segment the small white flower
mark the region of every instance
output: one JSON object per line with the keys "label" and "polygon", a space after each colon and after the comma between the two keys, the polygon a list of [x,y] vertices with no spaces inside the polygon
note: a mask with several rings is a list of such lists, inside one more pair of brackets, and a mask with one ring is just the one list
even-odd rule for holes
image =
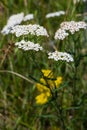
{"label": "small white flower", "polygon": [[[73,0],[74,4],[78,3],[79,2],[81,1],[79,0]],[[86,0],[81,0],[84,2],[86,2]]]}
{"label": "small white flower", "polygon": [[20,48],[24,50],[25,51],[32,50],[37,51],[41,50],[42,52],[43,48],[37,43],[36,44],[30,41],[27,41],[27,42],[23,40],[19,42],[14,43],[16,44],[14,45],[19,47],[17,48]]}
{"label": "small white flower", "polygon": [[15,14],[11,16],[10,17],[7,22],[7,23],[3,29],[2,29],[1,33],[5,35],[9,34],[11,29],[13,28],[11,27],[15,27],[14,26],[19,24],[23,21],[24,13],[18,13],[20,14]]}
{"label": "small white flower", "polygon": [[15,33],[16,34],[16,38],[17,37],[24,35],[30,34],[38,36],[47,36],[48,37],[49,36],[46,29],[43,27],[39,25],[35,24],[34,25],[30,24],[28,25],[18,25],[13,27],[11,31],[11,33]]}
{"label": "small white flower", "polygon": [[25,16],[23,20],[24,21],[26,21],[34,19],[34,18],[33,14],[29,14]]}
{"label": "small white flower", "polygon": [[63,11],[56,11],[58,12],[49,13],[46,15],[46,19],[47,18],[58,16],[63,15],[66,13]]}
{"label": "small white flower", "polygon": [[48,59],[54,59],[56,61],[62,60],[68,62],[73,62],[74,61],[73,57],[69,54],[65,52],[60,52],[57,51],[53,52],[49,52],[48,55]]}

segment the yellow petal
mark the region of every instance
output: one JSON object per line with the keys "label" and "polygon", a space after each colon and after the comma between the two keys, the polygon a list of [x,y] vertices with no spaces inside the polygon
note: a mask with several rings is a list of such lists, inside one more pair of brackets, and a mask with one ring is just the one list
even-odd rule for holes
{"label": "yellow petal", "polygon": [[42,92],[46,91],[50,91],[48,90],[50,89],[45,86],[46,84],[45,80],[42,78],[41,77],[40,82],[43,84],[37,83],[36,86],[38,90],[38,91]]}
{"label": "yellow petal", "polygon": [[53,76],[53,75],[52,71],[48,69],[49,70],[42,69],[42,73],[43,73],[45,77],[52,78]]}
{"label": "yellow petal", "polygon": [[41,94],[37,96],[36,96],[35,100],[36,98],[36,103],[39,104],[45,104],[48,100],[48,96],[43,93]]}
{"label": "yellow petal", "polygon": [[59,86],[62,82],[62,77],[57,77],[56,81],[55,82],[56,87],[60,87]]}

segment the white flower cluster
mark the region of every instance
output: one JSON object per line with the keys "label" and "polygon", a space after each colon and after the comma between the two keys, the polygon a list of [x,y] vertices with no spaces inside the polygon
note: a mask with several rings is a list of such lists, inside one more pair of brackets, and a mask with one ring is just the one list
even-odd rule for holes
{"label": "white flower cluster", "polygon": [[14,28],[14,26],[19,24],[23,21],[24,15],[24,13],[18,13],[20,14],[15,14],[11,16],[10,17],[7,22],[7,23],[3,29],[2,29],[1,33],[5,35],[8,34],[9,34],[9,33],[13,26]]}
{"label": "white flower cluster", "polygon": [[[80,0],[73,0],[74,4],[77,4],[75,3],[80,2]],[[81,0],[84,2],[86,2],[86,0]]]}
{"label": "white flower cluster", "polygon": [[15,14],[11,16],[10,17],[7,22],[7,23],[3,29],[2,29],[1,33],[5,35],[9,34],[12,28],[13,27],[20,24],[23,20],[24,21],[30,20],[34,18],[33,14],[29,14],[25,16],[24,15],[23,11],[22,13]]}
{"label": "white flower cluster", "polygon": [[56,61],[62,60],[68,62],[73,62],[74,61],[73,57],[69,54],[65,52],[60,52],[57,51],[53,52],[49,52],[48,55],[48,59],[54,59]]}
{"label": "white flower cluster", "polygon": [[66,13],[63,11],[56,11],[58,12],[49,13],[46,15],[46,19],[47,18],[58,16],[63,15]]}
{"label": "white flower cluster", "polygon": [[15,33],[16,35],[16,37],[20,37],[20,36],[29,34],[29,33],[33,35],[42,36],[47,36],[48,37],[49,36],[45,28],[42,26],[35,24],[34,25],[30,24],[28,25],[18,25],[13,27],[11,31],[11,33]]}
{"label": "white flower cluster", "polygon": [[23,40],[19,42],[14,43],[16,44],[14,45],[19,47],[17,48],[20,48],[26,51],[31,50],[37,51],[42,50],[44,49],[37,43],[36,44],[30,41],[27,41],[27,42]]}
{"label": "white flower cluster", "polygon": [[71,34],[73,34],[81,29],[86,29],[87,25],[85,22],[81,21],[79,22],[72,21],[68,22],[64,22],[60,25],[61,29],[66,30],[71,32]]}
{"label": "white flower cluster", "polygon": [[62,40],[69,35],[66,31],[60,28],[60,29],[57,30],[55,34],[55,38],[54,36],[55,40],[59,39]]}
{"label": "white flower cluster", "polygon": [[62,40],[68,36],[70,34],[66,31],[68,31],[72,34],[73,34],[81,29],[86,29],[87,25],[84,21],[77,22],[73,21],[69,21],[71,22],[65,22],[61,23],[60,27],[56,32],[54,38],[57,39],[61,39]]}
{"label": "white flower cluster", "polygon": [[27,21],[33,19],[34,19],[34,18],[33,14],[29,14],[25,16],[23,20],[23,21]]}

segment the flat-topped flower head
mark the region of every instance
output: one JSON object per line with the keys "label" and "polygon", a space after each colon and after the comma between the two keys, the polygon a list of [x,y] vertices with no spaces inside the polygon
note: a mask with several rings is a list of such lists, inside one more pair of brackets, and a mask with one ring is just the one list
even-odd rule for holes
{"label": "flat-topped flower head", "polygon": [[[81,1],[79,0],[73,0],[74,4],[78,3],[79,2]],[[86,2],[86,0],[81,0],[84,2]]]}
{"label": "flat-topped flower head", "polygon": [[68,53],[64,52],[60,52],[56,51],[54,52],[49,52],[48,55],[48,59],[52,59],[56,61],[60,61],[73,62],[74,60],[72,56]]}
{"label": "flat-topped flower head", "polygon": [[54,38],[55,39],[63,40],[64,39],[69,35],[69,31],[72,35],[73,34],[76,32],[80,31],[80,29],[86,29],[87,25],[84,21],[74,22],[76,21],[68,21],[70,22],[65,21],[67,22],[63,22],[60,24],[60,28],[56,31]]}
{"label": "flat-topped flower head", "polygon": [[27,14],[23,19],[23,21],[26,21],[34,19],[34,18],[33,14]]}
{"label": "flat-topped flower head", "polygon": [[65,22],[61,23],[60,28],[61,26],[61,29],[68,31],[72,34],[73,34],[81,29],[86,29],[87,25],[85,22],[81,21],[78,22],[72,21],[68,22]]}
{"label": "flat-topped flower head", "polygon": [[56,41],[58,39],[62,40],[66,38],[69,34],[64,30],[60,28],[60,29],[57,30],[54,37]]}
{"label": "flat-topped flower head", "polygon": [[64,15],[65,13],[65,11],[56,11],[58,12],[48,13],[46,16],[46,18],[57,17],[61,15]]}
{"label": "flat-topped flower head", "polygon": [[27,41],[27,42],[23,40],[19,42],[14,43],[16,44],[14,45],[19,47],[17,48],[23,49],[25,51],[33,50],[36,51],[42,51],[43,49],[37,42],[36,44],[30,41]]}
{"label": "flat-topped flower head", "polygon": [[42,26],[35,24],[34,25],[30,24],[28,25],[18,25],[12,28],[11,33],[15,33],[16,37],[19,37],[23,35],[28,35],[29,34],[39,36],[47,36],[48,37],[49,36],[46,29]]}
{"label": "flat-topped flower head", "polygon": [[24,13],[18,13],[20,14],[15,14],[11,16],[10,17],[7,22],[7,23],[3,29],[2,29],[1,33],[5,35],[10,33],[10,31],[12,28],[13,27],[16,25],[20,24],[23,20],[24,16]]}

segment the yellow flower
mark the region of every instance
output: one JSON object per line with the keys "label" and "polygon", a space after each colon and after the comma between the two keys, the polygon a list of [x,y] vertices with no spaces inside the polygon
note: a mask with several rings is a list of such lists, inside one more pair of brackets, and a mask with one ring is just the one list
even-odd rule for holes
{"label": "yellow flower", "polygon": [[36,103],[39,104],[45,104],[48,100],[49,95],[50,97],[50,93],[48,92],[44,93],[39,94],[41,95],[36,96],[35,100],[36,98]]}
{"label": "yellow flower", "polygon": [[[47,79],[47,82],[44,78],[40,78],[40,83],[38,83],[37,82],[36,87],[40,93],[38,96],[36,96],[35,100],[36,98],[36,103],[39,104],[43,104],[47,103],[49,97],[51,97],[51,95],[50,88],[51,89],[55,88],[55,85],[57,89],[62,82],[62,77],[58,77],[54,80],[50,79]],[[42,70],[43,75],[48,78],[53,78],[53,74],[51,70]],[[49,84],[50,89],[48,87],[47,87]]]}
{"label": "yellow flower", "polygon": [[60,76],[56,78],[58,79],[55,80],[55,83],[56,87],[60,87],[59,86],[62,82],[62,77]]}
{"label": "yellow flower", "polygon": [[[46,87],[46,81],[42,77],[40,80],[41,83],[37,83],[36,86],[39,92],[40,91],[40,92],[44,92],[44,91],[50,90]],[[41,84],[41,83],[43,83]]]}
{"label": "yellow flower", "polygon": [[42,72],[45,77],[52,78],[53,76],[53,74],[51,70],[46,70],[42,69]]}

